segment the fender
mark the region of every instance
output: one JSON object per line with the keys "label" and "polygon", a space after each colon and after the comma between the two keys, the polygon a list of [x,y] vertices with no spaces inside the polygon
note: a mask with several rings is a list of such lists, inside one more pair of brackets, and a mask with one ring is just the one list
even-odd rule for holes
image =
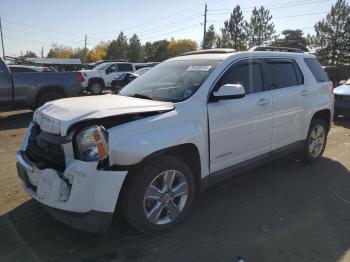
{"label": "fender", "polygon": [[179,119],[180,114],[175,110],[163,114],[130,122],[125,125],[116,126],[112,128],[108,129],[109,135],[109,146],[110,154],[109,161],[111,166],[115,165],[120,166],[132,166],[138,164],[149,156],[159,151],[165,150],[169,148],[183,144],[192,144],[197,147],[200,156],[201,164],[201,173],[202,177],[206,176],[209,172],[209,167],[204,164],[209,162],[208,155],[208,145],[206,123],[206,119],[200,117],[192,118],[190,115],[183,119]]}

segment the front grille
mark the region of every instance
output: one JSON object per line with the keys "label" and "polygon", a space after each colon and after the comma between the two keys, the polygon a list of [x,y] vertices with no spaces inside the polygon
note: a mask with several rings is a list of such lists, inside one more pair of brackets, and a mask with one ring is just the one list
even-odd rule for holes
{"label": "front grille", "polygon": [[32,130],[28,141],[28,145],[26,149],[26,155],[31,161],[35,163],[38,168],[43,169],[47,168],[51,168],[59,170],[63,172],[65,168],[65,160],[61,142],[61,136],[57,135],[50,134],[40,130],[40,128],[36,123],[32,128]]}

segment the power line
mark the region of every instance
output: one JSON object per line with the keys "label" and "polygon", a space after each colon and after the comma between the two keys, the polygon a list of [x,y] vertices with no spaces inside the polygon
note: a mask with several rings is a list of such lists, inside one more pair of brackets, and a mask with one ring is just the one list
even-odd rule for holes
{"label": "power line", "polygon": [[171,18],[188,11],[196,8],[200,6],[202,6],[202,4],[198,4],[188,8],[169,15],[158,18],[154,20],[149,21],[144,23],[122,28],[117,29],[112,31],[104,32],[91,33],[91,35],[106,34],[115,32],[121,30],[127,30],[142,27],[147,25],[156,23],[156,22],[165,20]]}
{"label": "power line", "polygon": [[[306,16],[316,15],[321,14],[325,14],[329,12],[325,11],[324,12],[320,12],[310,13],[295,15],[283,16],[277,17],[273,17],[273,20],[279,19],[292,18],[296,18]],[[208,22],[213,22],[211,23],[218,22],[222,22],[225,20],[208,20]]]}
{"label": "power line", "polygon": [[[196,13],[198,14],[193,15],[177,21],[178,22],[170,23],[168,24],[163,26],[147,30],[143,31],[142,31],[141,35],[139,32],[138,35],[140,36],[151,35],[159,32],[164,31],[175,26],[181,25],[190,22],[194,22],[192,21],[202,16],[202,13]],[[114,36],[105,36],[103,37],[90,37],[90,38],[98,40],[109,39],[116,37]]]}
{"label": "power line", "polygon": [[[318,1],[310,0],[300,0],[302,1],[297,1],[285,2],[277,4],[271,5],[264,5],[265,8],[272,9],[288,8],[289,7],[300,6],[312,4],[316,3],[334,1],[332,0],[316,0]],[[244,12],[245,12],[253,10],[256,6],[251,6],[253,7],[244,7],[240,9]],[[209,12],[226,11],[231,11],[234,9],[210,9]]]}

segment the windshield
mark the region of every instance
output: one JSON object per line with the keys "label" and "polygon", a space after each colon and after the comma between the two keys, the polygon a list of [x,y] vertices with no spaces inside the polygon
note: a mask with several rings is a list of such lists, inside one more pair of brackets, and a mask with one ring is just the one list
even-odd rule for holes
{"label": "windshield", "polygon": [[126,86],[120,91],[119,95],[128,96],[142,97],[161,101],[180,102],[187,99],[195,93],[210,74],[221,61],[219,60],[185,60],[181,61],[174,61],[164,62],[156,66]]}
{"label": "windshield", "polygon": [[112,64],[110,63],[103,63],[99,65],[98,65],[92,69],[95,70],[104,70],[108,68],[106,67],[108,67]]}

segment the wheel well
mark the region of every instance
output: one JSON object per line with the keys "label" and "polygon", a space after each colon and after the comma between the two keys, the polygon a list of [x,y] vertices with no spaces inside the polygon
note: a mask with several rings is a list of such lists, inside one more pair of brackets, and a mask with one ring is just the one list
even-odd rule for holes
{"label": "wheel well", "polygon": [[331,123],[331,113],[329,109],[325,109],[320,111],[319,111],[314,114],[311,121],[318,118],[323,120],[325,123],[329,131]]}
{"label": "wheel well", "polygon": [[40,97],[46,93],[51,92],[55,92],[59,93],[63,95],[63,97],[67,97],[67,95],[63,88],[56,86],[52,86],[54,87],[45,87],[40,90],[37,94],[35,100],[35,106],[37,106],[39,101]]}
{"label": "wheel well", "polygon": [[121,199],[125,192],[132,175],[133,176],[138,174],[133,172],[139,168],[140,168],[149,161],[156,159],[163,155],[169,155],[180,159],[186,163],[190,167],[192,172],[193,172],[196,186],[196,191],[198,194],[201,190],[201,168],[200,157],[199,152],[197,148],[194,144],[186,143],[188,144],[184,144],[164,149],[158,151],[153,153],[146,157],[139,163],[129,169],[129,172],[124,181],[118,198],[117,205],[120,205]]}
{"label": "wheel well", "polygon": [[94,82],[100,82],[104,88],[105,85],[104,80],[101,78],[90,78],[88,84],[89,85]]}

